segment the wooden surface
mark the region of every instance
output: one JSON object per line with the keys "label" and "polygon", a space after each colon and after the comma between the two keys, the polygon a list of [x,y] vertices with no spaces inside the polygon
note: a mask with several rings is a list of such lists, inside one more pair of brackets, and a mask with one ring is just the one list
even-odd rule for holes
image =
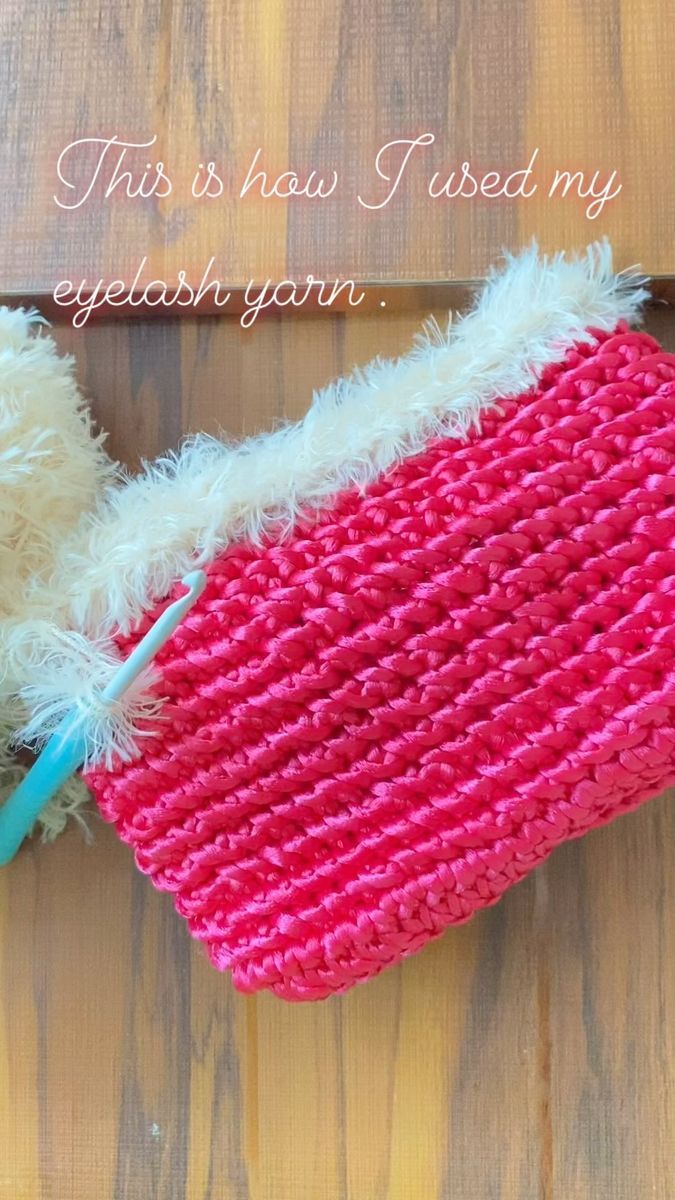
{"label": "wooden surface", "polygon": [[[4,0],[0,12],[0,93],[4,105],[0,150],[0,292],[47,293],[61,280],[131,279],[145,254],[144,284],[156,276],[172,281],[180,268],[197,280],[213,254],[217,276],[231,282],[304,277],[374,279],[465,279],[480,276],[503,247],[518,248],[535,233],[546,249],[574,248],[607,232],[615,243],[620,267],[639,261],[650,274],[675,274],[675,158],[673,154],[675,25],[671,0],[281,0],[57,0]],[[130,142],[158,138],[152,149],[129,152],[136,183],[147,161],[163,160],[175,188],[166,199],[102,195],[110,176],[105,168],[90,200],[71,212],[58,208],[52,197],[75,204],[89,169],[83,160],[63,164],[75,193],[60,185],[55,170],[59,153],[74,139],[115,136]],[[538,149],[532,180],[539,189],[530,199],[487,198],[431,200],[424,190],[433,171],[459,170],[466,159],[477,174],[523,170]],[[256,148],[270,183],[281,171],[339,173],[339,187],[327,200],[238,197]],[[416,152],[399,191],[387,207],[370,211],[357,203],[381,204],[386,193],[374,170],[375,152],[387,142],[433,132],[437,142]],[[598,175],[597,189],[616,171],[623,190],[595,221],[587,219],[584,203],[574,196],[548,198],[549,185],[557,169]],[[212,158],[225,180],[221,198],[193,200],[189,187],[196,165]]]}
{"label": "wooden surface", "polygon": [[[0,1200],[671,1200],[675,1194],[673,1065],[674,829],[672,798],[667,796],[557,852],[546,866],[467,926],[450,931],[417,957],[346,996],[312,1005],[290,1005],[269,997],[243,998],[209,966],[170,907],[134,869],[127,850],[99,823],[90,847],[74,829],[52,847],[28,846],[0,876]],[[57,330],[59,342],[77,353],[80,376],[111,436],[111,449],[131,460],[175,443],[182,429],[223,426],[234,433],[268,427],[280,416],[301,414],[313,386],[374,353],[403,349],[422,314],[365,318],[322,317],[266,321],[247,334],[235,321],[115,324],[85,331]],[[665,308],[651,315],[649,324],[675,348],[675,319]]]}

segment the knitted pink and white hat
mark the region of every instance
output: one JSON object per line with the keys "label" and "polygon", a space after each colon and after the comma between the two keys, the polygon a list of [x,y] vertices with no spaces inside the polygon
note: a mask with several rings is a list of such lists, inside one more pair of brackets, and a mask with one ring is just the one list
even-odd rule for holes
{"label": "knitted pink and white hat", "polygon": [[200,437],[111,493],[61,554],[59,590],[67,599],[47,664],[25,691],[35,712],[30,732],[45,731],[76,703],[91,712],[105,680],[181,590],[176,580],[201,565],[209,577],[203,594],[155,660],[150,688],[93,722],[87,779],[100,809],[158,888],[170,892],[194,935],[243,992],[266,988],[291,1001],[326,997],[367,979],[498,898],[563,842],[630,810],[675,779],[675,363],[650,336],[629,329],[647,295],[638,279],[613,275],[610,249],[601,244],[579,259],[541,258],[532,248],[490,277],[474,309],[445,333],[431,325],[407,358],[375,363],[319,393],[303,421],[233,447]]}

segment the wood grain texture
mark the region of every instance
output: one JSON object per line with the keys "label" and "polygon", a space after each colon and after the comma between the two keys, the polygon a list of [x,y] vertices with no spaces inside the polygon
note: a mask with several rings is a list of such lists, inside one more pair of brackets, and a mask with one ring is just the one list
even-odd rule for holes
{"label": "wood grain texture", "polygon": [[[3,103],[3,136],[0,140],[0,292],[48,293],[61,280],[131,279],[144,254],[148,261],[142,279],[175,279],[180,268],[197,280],[213,254],[218,276],[232,283],[282,278],[431,279],[480,277],[504,246],[515,249],[535,234],[547,249],[579,246],[607,232],[616,246],[620,267],[639,261],[650,274],[675,274],[675,157],[673,153],[675,25],[671,0],[352,0],[127,0],[112,5],[103,0],[4,0],[0,13],[0,93]],[[169,198],[128,199],[118,190],[105,202],[101,178],[90,201],[74,211],[59,210],[52,197],[70,198],[56,178],[57,155],[74,138],[113,136],[126,140],[158,139],[152,150],[131,153],[136,172],[162,158],[176,186]],[[533,179],[539,187],[533,198],[430,200],[425,189],[432,171],[459,170],[466,159],[476,172],[521,170],[538,148]],[[238,198],[248,165],[259,146],[267,174],[339,171],[339,187],[327,200]],[[386,142],[433,132],[437,143],[419,153],[391,205],[374,212],[359,206],[356,196],[378,204],[386,195],[374,172],[374,155]],[[548,199],[548,187],[557,168],[607,179],[615,169],[623,190],[597,220],[589,220],[578,197]],[[189,186],[197,164],[213,158],[227,186],[222,198],[193,200]],[[82,185],[85,166],[73,167],[72,178]]]}
{"label": "wood grain texture", "polygon": [[[139,874],[109,828],[97,824],[92,846],[74,829],[50,847],[28,845],[0,877],[0,1200],[670,1200],[675,1193],[673,1064],[674,822],[672,796],[663,796],[610,826],[559,850],[546,866],[465,927],[454,929],[417,956],[350,994],[313,1005],[290,1005],[270,997],[242,998],[208,964],[170,907]],[[234,321],[132,323],[55,331],[62,346],[75,352],[82,381],[111,437],[111,449],[130,462],[174,444],[182,430],[222,427],[235,434],[269,427],[278,417],[301,415],[313,387],[376,352],[393,353],[405,348],[423,313],[366,318],[336,316],[266,321],[247,333]],[[649,315],[649,326],[675,348],[674,314],[663,308]]]}

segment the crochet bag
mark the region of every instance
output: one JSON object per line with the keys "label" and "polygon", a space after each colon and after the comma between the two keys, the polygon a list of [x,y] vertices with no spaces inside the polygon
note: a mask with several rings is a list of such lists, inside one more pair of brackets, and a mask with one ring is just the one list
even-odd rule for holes
{"label": "crochet bag", "polygon": [[431,325],[409,356],[395,363],[377,361],[318,395],[304,421],[231,448],[201,437],[111,494],[61,555],[61,580],[69,602],[50,662],[57,679],[65,658],[77,682],[55,703],[55,683],[35,682],[29,698],[36,714],[32,732],[78,701],[90,709],[111,664],[126,656],[182,589],[175,581],[194,565],[207,567],[207,588],[154,661],[152,682],[98,723],[85,776],[101,810],[158,889],[168,892],[211,958],[246,993],[265,988],[289,1000],[320,999],[367,979],[494,901],[565,841],[628,811],[675,779],[675,357],[630,327],[646,295],[638,279],[612,275],[609,247],[596,245],[581,259],[540,259],[533,248],[491,276],[473,311],[443,334]]}

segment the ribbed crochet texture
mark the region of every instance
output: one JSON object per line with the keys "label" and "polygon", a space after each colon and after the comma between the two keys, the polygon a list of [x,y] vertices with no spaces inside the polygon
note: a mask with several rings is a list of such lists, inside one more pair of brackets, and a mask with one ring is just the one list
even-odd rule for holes
{"label": "ribbed crochet texture", "polygon": [[[174,893],[175,904],[218,968],[228,968],[243,992],[267,988],[288,999],[321,998],[366,979],[485,906],[545,859],[555,846],[634,807],[675,778],[675,361],[649,337],[620,325],[613,335],[594,334],[543,375],[537,388],[503,402],[466,441],[443,438],[391,470],[364,494],[352,489],[281,544],[233,546],[212,565],[205,595],[156,661],[165,706],[137,761],[88,774],[100,806],[158,888]],[[124,653],[158,615],[156,610],[121,647]]]}

